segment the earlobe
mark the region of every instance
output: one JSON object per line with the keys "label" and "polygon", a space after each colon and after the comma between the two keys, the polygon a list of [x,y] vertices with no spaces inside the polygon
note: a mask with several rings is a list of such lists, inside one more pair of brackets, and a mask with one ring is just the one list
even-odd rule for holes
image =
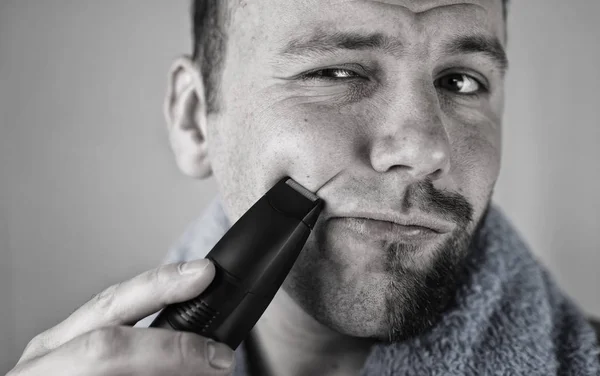
{"label": "earlobe", "polygon": [[189,57],[180,57],[173,64],[169,73],[167,91],[164,103],[164,113],[167,124],[170,143],[179,169],[185,174],[193,178],[202,179],[211,175],[212,171],[210,165],[206,140],[206,104],[202,79],[198,67]]}

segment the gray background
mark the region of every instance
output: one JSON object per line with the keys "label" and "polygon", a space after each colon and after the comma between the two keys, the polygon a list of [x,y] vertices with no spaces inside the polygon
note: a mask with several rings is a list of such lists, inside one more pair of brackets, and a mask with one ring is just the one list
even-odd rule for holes
{"label": "gray background", "polygon": [[[66,1],[0,0],[0,372],[10,369],[30,338],[60,321],[101,289],[157,265],[170,245],[189,221],[199,214],[216,192],[214,181],[189,181],[178,173],[168,148],[161,111],[166,72],[173,57],[190,50],[187,0],[169,1]],[[509,21],[511,71],[508,77],[503,168],[495,197],[545,264],[551,269],[565,290],[589,313],[600,315],[599,272],[600,152],[597,145],[600,140],[599,110],[600,2],[583,0],[514,0]]]}

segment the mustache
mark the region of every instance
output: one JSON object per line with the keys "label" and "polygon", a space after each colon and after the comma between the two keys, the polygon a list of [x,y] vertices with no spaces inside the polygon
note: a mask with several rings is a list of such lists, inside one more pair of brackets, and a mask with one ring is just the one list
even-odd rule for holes
{"label": "mustache", "polygon": [[446,220],[457,223],[460,227],[465,228],[473,219],[473,207],[466,198],[459,193],[436,189],[430,179],[428,179],[409,186],[406,192],[402,205],[402,209],[407,211],[412,207],[416,207],[420,210],[426,213],[436,215]]}

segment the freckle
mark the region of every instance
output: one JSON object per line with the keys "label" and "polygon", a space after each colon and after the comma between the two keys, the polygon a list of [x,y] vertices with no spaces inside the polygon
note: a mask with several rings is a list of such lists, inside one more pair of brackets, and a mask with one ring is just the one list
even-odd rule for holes
{"label": "freckle", "polygon": [[304,118],[304,122],[307,122],[308,121],[307,118]]}

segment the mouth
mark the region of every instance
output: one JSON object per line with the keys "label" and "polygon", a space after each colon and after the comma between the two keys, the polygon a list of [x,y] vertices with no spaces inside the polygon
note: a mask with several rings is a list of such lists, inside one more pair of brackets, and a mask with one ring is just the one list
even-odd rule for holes
{"label": "mouth", "polygon": [[341,222],[353,235],[368,239],[386,240],[390,242],[407,243],[418,243],[434,239],[445,233],[438,229],[413,224],[403,225],[388,221],[357,217],[337,217],[334,219]]}
{"label": "mouth", "polygon": [[367,239],[386,240],[390,242],[413,243],[418,243],[434,239],[452,231],[454,227],[451,223],[432,217],[420,215],[413,215],[409,217],[401,217],[395,214],[373,213],[357,213],[337,214],[329,218],[343,225],[352,235]]}

